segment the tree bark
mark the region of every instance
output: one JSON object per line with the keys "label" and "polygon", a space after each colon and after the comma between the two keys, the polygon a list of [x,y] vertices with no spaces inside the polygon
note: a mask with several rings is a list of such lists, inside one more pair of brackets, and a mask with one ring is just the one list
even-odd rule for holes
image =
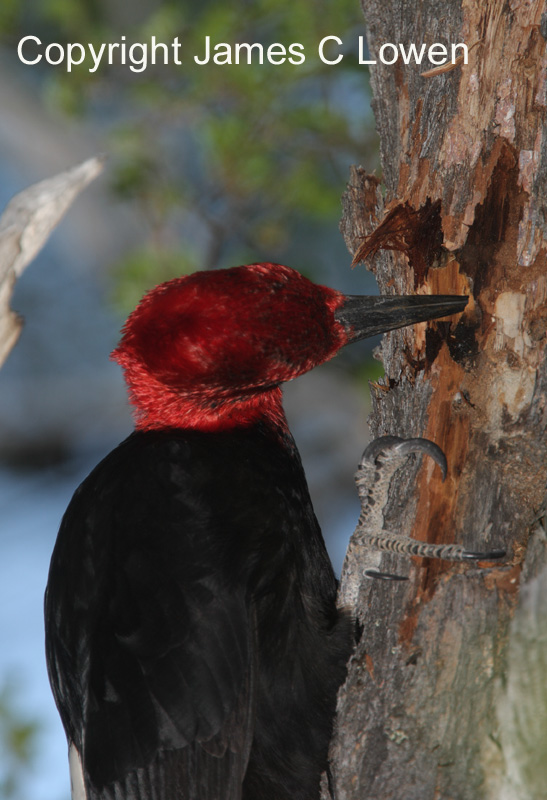
{"label": "tree bark", "polygon": [[547,558],[542,520],[547,480],[547,252],[546,5],[536,0],[391,0],[362,0],[372,58],[384,42],[469,44],[469,64],[423,78],[430,65],[379,64],[372,68],[373,103],[381,144],[384,196],[376,178],[355,167],[344,201],[343,232],[351,252],[370,253],[381,293],[470,294],[470,303],[460,319],[419,325],[385,335],[380,348],[386,377],[373,387],[372,433],[433,439],[447,455],[449,470],[444,484],[430,462],[410,463],[398,475],[385,516],[385,528],[431,542],[460,542],[470,550],[507,549],[507,558],[501,565],[458,565],[440,561],[382,555],[381,569],[410,576],[408,582],[395,584],[364,579],[357,613],[364,628],[339,699],[337,729],[331,749],[334,796],[339,800],[425,800],[538,799],[545,796],[547,781]]}

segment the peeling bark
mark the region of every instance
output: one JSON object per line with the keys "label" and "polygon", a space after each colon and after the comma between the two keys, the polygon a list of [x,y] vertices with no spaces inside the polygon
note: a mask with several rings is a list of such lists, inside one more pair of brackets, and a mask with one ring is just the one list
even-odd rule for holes
{"label": "peeling bark", "polygon": [[[448,456],[449,472],[444,485],[429,463],[408,465],[401,471],[386,514],[386,527],[431,542],[459,542],[471,550],[506,548],[509,557],[501,567],[483,568],[383,554],[380,569],[410,576],[407,584],[363,582],[359,600],[364,629],[339,699],[338,730],[331,748],[336,799],[477,800],[484,798],[540,798],[538,777],[533,768],[547,753],[547,692],[541,690],[541,665],[547,663],[547,632],[539,617],[519,636],[519,623],[545,606],[528,598],[547,596],[547,558],[542,519],[547,481],[547,248],[546,5],[533,0],[438,1],[434,0],[363,0],[371,53],[384,42],[469,43],[469,64],[424,78],[424,66],[377,65],[373,73],[374,108],[380,137],[386,193],[384,203],[377,179],[354,168],[344,203],[342,229],[351,253],[368,253],[382,293],[467,293],[472,299],[461,318],[420,325],[385,335],[380,351],[387,375],[373,390],[372,430],[375,435],[424,436],[436,442]],[[535,738],[521,722],[527,715],[543,721]],[[534,677],[523,679],[522,663]]]}

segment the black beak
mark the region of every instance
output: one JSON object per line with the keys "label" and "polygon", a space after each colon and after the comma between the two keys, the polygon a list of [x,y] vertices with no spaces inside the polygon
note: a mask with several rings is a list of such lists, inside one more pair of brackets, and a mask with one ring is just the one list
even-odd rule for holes
{"label": "black beak", "polygon": [[445,317],[463,311],[468,301],[468,296],[444,295],[414,295],[412,296],[347,296],[344,303],[334,312],[335,319],[348,331],[349,342],[354,342],[364,338],[423,321]]}

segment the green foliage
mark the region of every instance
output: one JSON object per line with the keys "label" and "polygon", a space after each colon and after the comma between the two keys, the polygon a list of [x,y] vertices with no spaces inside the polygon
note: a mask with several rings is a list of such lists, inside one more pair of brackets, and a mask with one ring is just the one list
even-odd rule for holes
{"label": "green foliage", "polygon": [[[106,130],[111,154],[112,188],[120,199],[136,204],[144,222],[143,253],[124,260],[115,273],[121,282],[116,295],[128,307],[134,294],[129,285],[134,281],[137,293],[160,278],[165,263],[176,264],[188,221],[198,216],[200,224],[193,234],[191,263],[206,269],[236,263],[238,254],[249,253],[252,260],[290,260],[290,243],[304,227],[314,227],[309,246],[309,263],[320,264],[326,236],[338,235],[339,199],[346,183],[348,164],[354,161],[375,167],[368,103],[368,75],[350,54],[357,51],[356,37],[365,30],[357,0],[258,0],[228,5],[217,0],[140,0],[129,13],[122,3],[103,4],[95,0],[46,0],[31,13],[44,30],[56,30],[50,41],[87,43],[118,42],[124,34],[127,48],[134,42],[150,43],[152,38],[170,45],[178,36],[182,65],[176,65],[170,48],[168,65],[163,64],[163,52],[158,50],[158,62],[137,73],[130,71],[130,63],[104,64],[91,74],[89,59],[68,74],[59,68],[46,70],[47,94],[51,102],[73,114],[91,114]],[[197,65],[193,56],[202,57],[206,35],[214,43],[262,43],[265,50],[272,43],[304,45],[305,64],[246,63]],[[344,60],[334,67],[322,64],[317,51],[321,38],[333,35],[343,40]],[[153,259],[163,250],[159,263]]]}
{"label": "green foliage", "polygon": [[18,0],[4,0],[0,5],[0,30],[10,30],[16,25],[18,6]]}
{"label": "green foliage", "polygon": [[23,776],[32,764],[36,755],[37,741],[39,730],[39,724],[20,712],[17,702],[17,685],[7,679],[0,688],[0,799],[5,800],[22,800],[21,781]]}
{"label": "green foliage", "polygon": [[386,374],[382,362],[372,358],[370,358],[365,361],[358,364],[353,370],[354,376],[359,383],[363,385],[363,393],[367,395],[369,387],[369,382],[376,382]]}
{"label": "green foliage", "polygon": [[142,248],[126,255],[116,266],[116,274],[115,289],[113,295],[114,302],[121,307],[134,308],[142,297],[143,291],[152,288],[155,284],[196,271],[199,267],[199,260],[196,255],[186,251],[171,250],[167,248],[147,249]]}

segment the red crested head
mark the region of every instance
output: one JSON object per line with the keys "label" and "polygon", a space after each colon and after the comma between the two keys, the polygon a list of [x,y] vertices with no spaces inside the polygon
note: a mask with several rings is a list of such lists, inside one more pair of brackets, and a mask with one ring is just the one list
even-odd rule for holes
{"label": "red crested head", "polygon": [[148,293],[127,320],[121,341],[111,356],[123,367],[136,413],[137,428],[144,429],[174,427],[220,430],[248,424],[264,418],[281,425],[284,421],[279,384],[303,373],[332,357],[349,340],[345,327],[335,319],[335,310],[344,303],[345,297],[337,291],[314,284],[290,268],[276,264],[265,263],[207,272],[200,272],[164,283]]}
{"label": "red crested head", "polygon": [[137,427],[142,430],[174,427],[216,431],[250,424],[261,419],[280,426],[285,424],[279,385],[332,358],[341,347],[350,342],[417,322],[450,315],[462,311],[467,303],[467,297],[419,295],[404,297],[345,296],[335,290],[314,284],[292,269],[278,264],[261,263],[215,271],[200,272],[164,283],[148,293],[127,320],[121,341],[111,356],[123,367],[136,413]]}

